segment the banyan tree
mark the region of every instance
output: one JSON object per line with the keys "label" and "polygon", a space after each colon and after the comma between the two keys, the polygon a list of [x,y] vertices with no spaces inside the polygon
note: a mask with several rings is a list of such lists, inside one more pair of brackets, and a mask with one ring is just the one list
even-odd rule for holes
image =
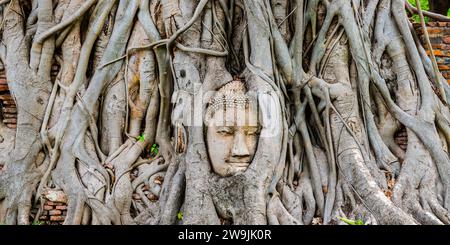
{"label": "banyan tree", "polygon": [[[43,194],[49,190],[62,190],[67,197],[68,209],[64,224],[341,224],[343,219],[360,220],[367,224],[450,224],[450,113],[449,109],[450,87],[437,68],[434,57],[428,57],[407,15],[406,9],[446,21],[446,17],[421,11],[402,0],[31,0],[2,0],[0,4],[0,57],[18,112],[15,132],[1,124],[0,222],[10,224],[28,224],[34,221],[29,212],[36,207],[42,212]],[[407,135],[407,149],[400,147],[394,139],[401,130]]]}

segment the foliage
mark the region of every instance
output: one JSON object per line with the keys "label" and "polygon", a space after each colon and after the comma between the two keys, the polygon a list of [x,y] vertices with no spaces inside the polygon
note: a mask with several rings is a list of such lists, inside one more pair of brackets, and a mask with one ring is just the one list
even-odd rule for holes
{"label": "foliage", "polygon": [[[421,8],[424,10],[428,10],[429,8],[429,4],[428,0],[420,0]],[[414,6],[416,6],[416,0],[407,0]]]}
{"label": "foliage", "polygon": [[159,150],[159,146],[157,144],[153,144],[151,147],[150,151],[152,155],[156,156],[158,154]]}
{"label": "foliage", "polygon": [[[429,1],[427,0],[420,0],[420,5],[422,10],[429,10]],[[419,15],[415,14],[414,14],[412,18],[414,21],[415,22],[420,23],[420,19]],[[415,7],[416,7],[416,0],[407,0]],[[428,22],[428,17],[425,17],[425,22]]]}
{"label": "foliage", "polygon": [[138,136],[138,140],[144,142],[145,141],[145,137],[144,134],[140,134],[142,135]]}
{"label": "foliage", "polygon": [[31,224],[34,225],[45,225],[45,222],[43,221],[35,221]]}
{"label": "foliage", "polygon": [[177,216],[178,220],[183,220],[183,212],[179,211],[181,212],[178,212]]}
{"label": "foliage", "polygon": [[364,223],[361,219],[353,220],[341,217],[339,217],[339,219],[349,225],[364,225]]}

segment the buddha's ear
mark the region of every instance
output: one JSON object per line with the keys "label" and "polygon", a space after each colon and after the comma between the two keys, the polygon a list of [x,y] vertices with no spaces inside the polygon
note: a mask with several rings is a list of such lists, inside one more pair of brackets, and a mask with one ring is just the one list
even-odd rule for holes
{"label": "buddha's ear", "polygon": [[282,119],[281,106],[275,92],[267,92],[258,94],[258,119],[261,126],[262,127],[261,132],[261,137],[267,137],[271,138],[272,137],[277,138],[281,135],[283,126],[282,125],[283,121]]}
{"label": "buddha's ear", "polygon": [[260,127],[261,125],[259,116],[260,118],[260,113],[258,105],[259,102],[258,101],[257,92],[255,91],[249,91],[246,93],[247,101],[248,99],[246,107],[248,110],[249,114],[249,120],[248,122],[249,126],[256,126]]}

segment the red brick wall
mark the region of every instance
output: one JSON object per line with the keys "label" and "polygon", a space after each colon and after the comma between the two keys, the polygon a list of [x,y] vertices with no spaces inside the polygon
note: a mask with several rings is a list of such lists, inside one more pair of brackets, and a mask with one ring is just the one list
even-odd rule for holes
{"label": "red brick wall", "polygon": [[0,117],[7,127],[16,129],[17,117],[17,109],[13,99],[10,94],[3,66],[0,65],[0,112],[1,116]]}
{"label": "red brick wall", "polygon": [[[427,25],[427,29],[430,39],[434,54],[436,58],[438,65],[439,69],[443,75],[447,80],[450,84],[450,22],[428,22]],[[425,40],[422,27],[417,23],[415,23],[414,26],[423,44],[425,44]],[[426,45],[423,46],[427,49]],[[428,49],[427,51],[428,55],[429,53]]]}
{"label": "red brick wall", "polygon": [[46,189],[43,194],[44,204],[41,209],[40,204],[39,204],[31,210],[31,217],[32,221],[36,219],[36,215],[39,215],[37,220],[38,220],[40,224],[49,225],[61,225],[64,221],[67,214],[67,199],[64,193],[60,190]]}
{"label": "red brick wall", "polygon": [[49,201],[47,200],[44,205],[39,217],[39,221],[49,225],[59,225],[63,223],[65,219],[67,212],[67,206],[65,203],[61,202],[55,202]]}

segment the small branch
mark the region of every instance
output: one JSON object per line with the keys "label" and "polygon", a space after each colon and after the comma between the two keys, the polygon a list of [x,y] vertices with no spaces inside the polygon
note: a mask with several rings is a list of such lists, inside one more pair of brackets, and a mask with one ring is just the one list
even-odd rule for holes
{"label": "small branch", "polygon": [[118,58],[101,65],[96,69],[99,70],[100,70],[107,66],[119,61],[120,61],[130,56],[133,51],[141,50],[143,49],[152,48],[161,44],[164,44],[166,40],[164,39],[144,46],[132,47],[127,50],[126,54]]}
{"label": "small branch", "polygon": [[222,57],[226,57],[228,55],[228,51],[218,51],[200,48],[187,47],[177,42],[176,42],[175,46],[179,49],[185,52],[190,52],[202,54],[206,55]]}
{"label": "small branch", "polygon": [[98,1],[94,0],[90,0],[86,2],[74,13],[74,14],[67,19],[54,26],[45,32],[40,35],[36,40],[35,43],[40,44],[41,44],[49,37],[55,33],[65,28],[84,15],[92,6],[94,4]]}
{"label": "small branch", "polygon": [[170,38],[167,43],[168,48],[172,47],[171,46],[180,35],[190,28],[201,15],[203,11],[204,7],[205,7],[209,0],[201,0],[197,6],[197,7],[191,19],[181,28],[176,31]]}

